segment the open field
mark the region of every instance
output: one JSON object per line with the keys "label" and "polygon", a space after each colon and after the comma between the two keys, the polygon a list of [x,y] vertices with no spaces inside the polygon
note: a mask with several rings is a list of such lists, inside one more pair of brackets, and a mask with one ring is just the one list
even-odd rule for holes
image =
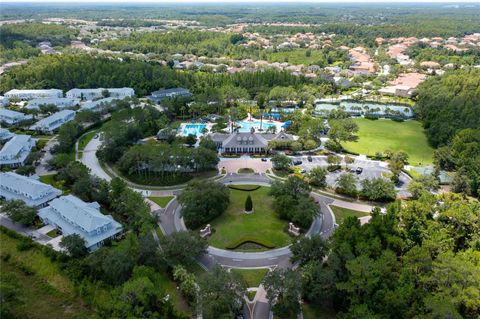
{"label": "open field", "polygon": [[[54,263],[35,247],[25,251],[18,251],[17,245],[20,241],[0,232],[0,237],[2,256],[1,262],[2,275],[15,276],[20,287],[20,297],[23,303],[15,304],[12,311],[20,318],[36,318],[40,319],[55,318],[82,318],[92,314],[91,310],[87,308],[76,294],[74,285],[69,278],[60,273],[58,266]],[[98,289],[98,297],[101,298],[102,290]],[[4,257],[7,255],[10,256],[7,262]]]}
{"label": "open field", "polygon": [[344,222],[342,221],[348,217],[353,216],[357,217],[357,218],[370,215],[366,212],[357,211],[349,209],[331,205],[330,206],[335,216],[336,222],[339,225]]}
{"label": "open field", "polygon": [[353,119],[359,125],[358,141],[344,143],[343,146],[347,151],[372,156],[377,152],[384,152],[385,150],[398,151],[405,151],[409,156],[409,164],[417,166],[424,166],[432,163],[433,149],[428,143],[420,122],[414,121],[397,122],[383,119],[375,120],[360,118]]}
{"label": "open field", "polygon": [[[245,191],[230,189],[230,204],[226,212],[221,216],[211,222],[211,224],[215,231],[209,239],[209,243],[214,246],[220,248],[225,248],[235,246],[235,243],[240,243],[249,241],[267,244],[276,248],[285,246],[290,243],[290,237],[285,231],[287,223],[278,218],[272,209],[272,197],[268,196],[269,187],[261,187],[257,190],[253,191]],[[254,213],[248,215],[244,213],[244,206],[246,198],[250,193],[253,203]]]}

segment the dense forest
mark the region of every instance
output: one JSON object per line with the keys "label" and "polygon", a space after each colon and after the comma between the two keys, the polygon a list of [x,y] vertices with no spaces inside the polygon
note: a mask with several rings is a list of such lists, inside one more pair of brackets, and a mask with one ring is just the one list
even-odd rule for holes
{"label": "dense forest", "polygon": [[[309,244],[317,239],[300,241],[292,248],[294,259],[300,262],[303,281],[303,293],[306,299],[313,303],[332,306],[340,311],[336,318],[373,318],[478,318],[480,311],[480,254],[479,250],[480,238],[480,227],[478,215],[480,208],[478,202],[470,202],[454,195],[435,196],[426,194],[418,200],[405,203],[398,202],[389,206],[386,214],[380,214],[378,209],[374,210],[371,221],[361,227],[357,218],[348,217],[336,231],[326,249],[324,245]],[[324,264],[320,261],[325,254],[328,258]]]}
{"label": "dense forest", "polygon": [[466,68],[464,69],[451,71],[440,77],[431,77],[419,86],[418,91],[417,102],[415,108],[421,119],[424,125],[429,142],[436,147],[447,144],[459,130],[466,128],[480,128],[480,70],[475,68]]}
{"label": "dense forest", "polygon": [[192,89],[196,93],[204,92],[210,88],[230,85],[242,87],[248,90],[250,94],[254,95],[259,91],[276,86],[291,86],[296,87],[308,83],[317,84],[325,81],[308,79],[301,76],[295,76],[286,71],[267,70],[263,72],[246,72],[231,74],[214,74],[199,72],[191,72],[175,71],[167,67],[156,64],[133,60],[122,61],[105,58],[97,58],[87,55],[66,55],[43,56],[39,57],[25,65],[10,69],[5,74],[0,85],[0,91],[5,92],[14,88],[58,88],[64,90],[68,90],[76,87],[81,88],[104,87],[134,87],[137,96],[145,96],[160,88],[168,88],[182,86]]}
{"label": "dense forest", "polygon": [[61,25],[37,23],[25,23],[21,24],[7,24],[0,26],[0,62],[2,62],[32,57],[40,54],[40,50],[35,48],[38,43],[44,41],[50,41],[53,46],[64,46],[70,43],[70,41],[78,32],[77,30]]}

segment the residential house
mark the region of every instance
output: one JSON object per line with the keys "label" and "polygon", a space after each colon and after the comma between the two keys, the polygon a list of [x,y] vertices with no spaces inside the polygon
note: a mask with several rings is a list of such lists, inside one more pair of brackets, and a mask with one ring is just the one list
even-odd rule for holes
{"label": "residential house", "polygon": [[0,166],[17,167],[23,165],[26,159],[30,153],[32,148],[36,145],[37,140],[28,135],[15,135],[6,143],[0,151]]}
{"label": "residential house", "polygon": [[88,110],[92,111],[97,112],[101,111],[102,108],[108,104],[112,103],[113,101],[118,100],[118,98],[112,97],[107,97],[109,98],[105,98],[94,101],[90,101],[82,103],[80,109],[83,110]]}
{"label": "residential house", "polygon": [[29,177],[17,174],[13,172],[0,173],[0,198],[7,200],[21,200],[29,206],[40,208],[46,206],[47,202],[61,195],[62,191],[57,189],[50,185],[41,182],[33,177]]}
{"label": "residential house", "polygon": [[12,138],[15,134],[12,133],[8,130],[0,127],[0,142],[4,142]]}
{"label": "residential house", "polygon": [[26,107],[28,109],[39,109],[40,106],[45,105],[54,105],[58,108],[60,109],[67,108],[71,108],[79,104],[80,100],[79,99],[71,98],[39,98],[37,99],[33,99],[29,101]]}
{"label": "residential house", "polygon": [[58,89],[53,89],[25,90],[13,89],[5,93],[5,96],[9,98],[14,98],[24,100],[28,100],[36,98],[59,98],[63,97],[63,91]]}
{"label": "residential house", "polygon": [[8,97],[2,96],[0,96],[0,107],[3,107],[8,105],[9,104],[9,100]]}
{"label": "residential house", "polygon": [[157,103],[163,100],[164,99],[172,99],[178,97],[187,97],[191,96],[191,94],[189,90],[184,88],[172,88],[170,89],[162,89],[152,92],[151,96],[149,98],[153,101],[157,102]]}
{"label": "residential house", "polygon": [[[133,88],[123,87],[125,88],[106,88],[84,89],[80,89],[76,88],[69,90],[66,94],[66,98],[75,98],[83,100],[92,100],[107,97],[121,98],[130,97],[134,96],[135,93]],[[108,96],[104,96],[104,91],[108,91]]]}
{"label": "residential house", "polygon": [[43,223],[51,225],[61,231],[64,236],[76,234],[84,239],[88,250],[93,251],[101,247],[106,240],[113,239],[117,237],[122,231],[122,225],[113,219],[112,215],[105,215],[100,212],[100,205],[96,202],[87,203],[72,195],[67,195],[52,200],[47,207],[40,209],[38,214]]}
{"label": "residential house", "polygon": [[16,124],[25,121],[32,119],[33,115],[29,115],[19,112],[1,108],[0,111],[0,122],[3,123],[10,125]]}
{"label": "residential house", "polygon": [[62,110],[40,120],[29,128],[31,129],[29,130],[40,131],[47,133],[51,133],[60,127],[64,124],[74,119],[76,112],[72,110]]}

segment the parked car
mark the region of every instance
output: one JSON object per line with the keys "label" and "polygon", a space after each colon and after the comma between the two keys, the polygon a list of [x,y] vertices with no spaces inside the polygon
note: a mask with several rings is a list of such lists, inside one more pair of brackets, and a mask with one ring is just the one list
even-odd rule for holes
{"label": "parked car", "polygon": [[303,162],[300,160],[297,159],[293,161],[293,165],[298,166],[296,165],[301,165]]}
{"label": "parked car", "polygon": [[361,174],[363,172],[363,168],[361,167],[357,167],[355,171],[357,174]]}
{"label": "parked car", "polygon": [[306,172],[306,170],[304,169],[302,169],[301,168],[300,173],[305,174]]}
{"label": "parked car", "polygon": [[267,162],[269,160],[266,158],[261,158],[262,163],[263,162]]}
{"label": "parked car", "polygon": [[313,162],[311,161],[313,160],[311,156],[308,156],[307,159],[309,162]]}

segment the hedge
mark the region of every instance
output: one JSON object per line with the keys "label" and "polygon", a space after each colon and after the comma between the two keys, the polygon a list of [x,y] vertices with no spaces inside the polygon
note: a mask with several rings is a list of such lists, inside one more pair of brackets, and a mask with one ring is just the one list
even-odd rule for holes
{"label": "hedge", "polygon": [[253,243],[264,247],[268,249],[272,249],[276,247],[275,246],[274,244],[266,240],[260,240],[256,238],[252,238],[247,236],[245,236],[231,242],[226,245],[226,249],[233,250],[246,243]]}
{"label": "hedge", "polygon": [[247,191],[248,192],[257,190],[262,186],[258,185],[228,185],[228,188],[235,190],[243,191]]}

